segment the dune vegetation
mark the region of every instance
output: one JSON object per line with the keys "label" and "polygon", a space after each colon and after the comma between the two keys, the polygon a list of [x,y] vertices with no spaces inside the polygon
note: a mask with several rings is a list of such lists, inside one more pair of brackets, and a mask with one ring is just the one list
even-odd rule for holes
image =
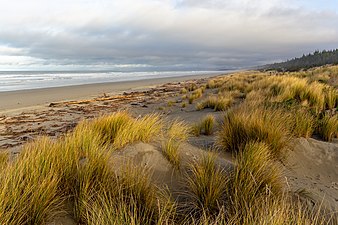
{"label": "dune vegetation", "polygon": [[[219,122],[213,115],[208,114],[192,126],[178,120],[171,121],[159,114],[150,114],[136,118],[126,112],[119,112],[93,119],[80,122],[73,131],[57,139],[42,137],[24,145],[20,155],[11,158],[5,150],[0,152],[0,224],[49,224],[60,216],[68,216],[78,224],[263,224],[335,224],[337,218],[335,214],[327,213],[317,205],[311,208],[291,192],[285,182],[281,162],[285,157],[290,147],[290,141],[294,138],[303,137],[307,138],[316,135],[326,141],[331,141],[338,137],[337,111],[338,95],[335,78],[327,72],[325,81],[315,68],[314,72],[304,71],[296,73],[267,73],[252,71],[217,77],[206,82],[203,86],[189,85],[181,89],[180,93],[189,96],[187,101],[192,104],[196,102],[194,108],[202,111],[210,108],[216,111],[224,111]],[[112,153],[122,150],[127,146],[139,142],[149,143],[158,147],[164,158],[171,164],[181,180],[180,191],[173,193],[171,189],[153,183],[151,168],[134,166],[132,162],[125,165],[122,170],[114,170],[112,164]],[[201,157],[191,157],[188,164],[182,164],[182,143],[188,142],[191,133],[197,135],[213,135],[215,144],[213,151],[209,150]],[[230,152],[233,156],[233,168],[225,168],[219,161],[223,152]],[[337,76],[337,67],[329,67],[333,75]]]}

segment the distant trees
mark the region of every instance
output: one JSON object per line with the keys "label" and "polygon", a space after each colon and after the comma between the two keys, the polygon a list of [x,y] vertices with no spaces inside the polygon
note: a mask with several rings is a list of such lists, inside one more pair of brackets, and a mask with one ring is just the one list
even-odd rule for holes
{"label": "distant trees", "polygon": [[314,53],[306,55],[303,54],[303,56],[299,58],[295,58],[281,63],[276,63],[264,66],[263,69],[266,70],[288,71],[297,71],[303,69],[308,69],[313,67],[322,66],[328,64],[338,64],[338,49],[334,49],[336,50],[325,50],[321,51],[317,50]]}

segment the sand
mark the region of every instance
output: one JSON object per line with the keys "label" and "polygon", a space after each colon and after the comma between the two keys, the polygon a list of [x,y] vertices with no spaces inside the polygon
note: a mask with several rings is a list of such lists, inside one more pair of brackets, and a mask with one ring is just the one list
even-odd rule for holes
{"label": "sand", "polygon": [[[108,114],[120,110],[129,110],[136,114],[144,114],[155,111],[164,103],[164,108],[169,100],[168,97],[176,95],[186,83],[207,82],[203,79],[216,75],[199,75],[197,76],[192,76],[134,81],[113,83],[95,84],[53,88],[30,90],[7,92],[0,93],[0,148],[11,148],[15,151],[22,144],[39,136],[44,135],[56,138],[71,130],[80,120],[93,118],[103,114]],[[163,103],[163,98],[168,99]],[[160,113],[168,113],[164,110]]]}
{"label": "sand", "polygon": [[89,84],[63,87],[45,88],[28,90],[0,92],[0,115],[9,114],[15,112],[19,112],[30,109],[35,109],[39,107],[47,105],[52,102],[72,100],[87,99],[106,94],[118,94],[127,91],[148,89],[157,85],[172,82],[177,82],[209,77],[216,76],[215,74],[207,74],[203,75],[196,75],[168,78],[164,78],[141,80],[118,82],[113,82],[93,84]]}

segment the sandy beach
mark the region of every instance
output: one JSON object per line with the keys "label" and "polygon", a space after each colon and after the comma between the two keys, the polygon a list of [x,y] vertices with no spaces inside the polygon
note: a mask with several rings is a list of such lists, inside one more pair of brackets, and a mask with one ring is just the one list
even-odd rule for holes
{"label": "sandy beach", "polygon": [[126,91],[148,89],[157,85],[172,82],[178,82],[196,79],[205,78],[216,76],[215,74],[206,74],[202,75],[196,75],[168,78],[164,78],[140,80],[119,82],[102,83],[71,86],[46,88],[27,90],[0,92],[0,114],[16,113],[45,106],[53,102],[60,101],[73,100],[86,99],[101,96],[105,94],[118,94]]}
{"label": "sandy beach", "polygon": [[0,148],[14,148],[14,152],[22,144],[41,135],[45,135],[55,137],[62,135],[73,128],[79,121],[96,117],[103,114],[108,114],[120,110],[131,110],[137,115],[156,111],[161,107],[165,108],[170,96],[176,96],[180,89],[186,85],[192,83],[206,83],[208,78],[218,76],[214,74],[209,75],[183,76],[181,77],[153,79],[110,83],[91,84],[83,85],[27,90],[4,92],[0,92]]}

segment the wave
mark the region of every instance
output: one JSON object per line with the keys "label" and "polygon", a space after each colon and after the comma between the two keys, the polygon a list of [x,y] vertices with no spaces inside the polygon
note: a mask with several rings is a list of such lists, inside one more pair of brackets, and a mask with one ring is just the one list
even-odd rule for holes
{"label": "wave", "polygon": [[69,86],[87,84],[111,82],[116,82],[138,80],[151,79],[158,78],[175,77],[193,75],[197,75],[214,73],[216,74],[221,72],[217,71],[168,71],[134,72],[67,72],[0,72],[0,92],[9,91],[33,89],[53,87]]}

